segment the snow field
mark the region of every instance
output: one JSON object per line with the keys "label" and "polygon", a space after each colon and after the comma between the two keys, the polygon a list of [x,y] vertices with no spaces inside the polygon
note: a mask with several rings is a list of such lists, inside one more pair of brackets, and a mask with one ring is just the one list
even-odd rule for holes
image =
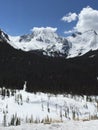
{"label": "snow field", "polygon": [[93,120],[95,121],[85,121],[87,122],[79,121],[67,121],[64,123],[59,123],[45,124],[23,124],[19,126],[4,127],[0,127],[0,130],[98,130],[98,120]]}
{"label": "snow field", "polygon": [[[19,124],[30,123],[42,123],[47,124],[65,122],[70,120],[81,121],[86,121],[98,119],[98,97],[96,96],[84,96],[86,95],[81,96],[68,94],[57,94],[57,95],[46,93],[36,92],[38,93],[29,93],[24,90],[26,89],[20,90],[14,90],[16,91],[12,94],[11,90],[9,90],[9,94],[6,93],[6,89],[4,88],[0,90],[1,95],[0,96],[0,126],[21,125]],[[5,93],[6,94],[2,95],[2,91],[4,91],[5,89]],[[18,123],[17,121],[18,118]]]}

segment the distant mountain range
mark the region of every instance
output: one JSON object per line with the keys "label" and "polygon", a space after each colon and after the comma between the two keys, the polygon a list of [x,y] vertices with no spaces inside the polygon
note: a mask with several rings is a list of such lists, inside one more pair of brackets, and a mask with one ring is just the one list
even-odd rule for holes
{"label": "distant mountain range", "polygon": [[7,34],[0,30],[0,86],[2,87],[4,86],[8,88],[18,88],[18,89],[22,88],[25,81],[27,81],[27,90],[30,91],[34,91],[55,92],[53,93],[60,92],[69,92],[75,94],[98,94],[97,87],[98,89],[98,35],[94,30],[90,30],[83,33],[79,32],[77,32],[68,37],[65,38],[60,36],[48,28],[37,31],[36,30],[32,32],[32,34],[14,37]]}
{"label": "distant mountain range", "polygon": [[36,29],[30,34],[25,35],[21,36],[14,37],[10,36],[8,36],[10,40],[8,43],[14,47],[14,48],[23,50],[24,51],[40,50],[43,51],[44,56],[45,55],[57,57],[58,56],[63,56],[68,58],[71,57],[80,56],[86,53],[91,50],[95,50],[98,49],[98,35],[94,30],[90,30],[83,33],[79,32],[77,32],[68,37],[65,38],[60,36],[55,32],[53,31],[49,28],[45,28],[41,29]]}
{"label": "distant mountain range", "polygon": [[52,31],[48,26],[47,28],[37,29],[36,29],[30,34],[25,35],[21,36],[10,36],[5,33],[1,30],[0,37],[3,41],[5,41],[10,44],[14,48],[19,50],[20,49],[27,52],[29,51],[33,51],[37,50],[43,52],[43,55],[51,56],[55,57],[59,57],[61,56],[69,58],[72,57],[80,56],[86,53],[91,50],[97,50],[98,48],[98,35],[95,30],[90,30],[83,33],[79,32],[74,33],[70,36],[65,38],[66,37],[63,37],[59,36],[56,32]]}

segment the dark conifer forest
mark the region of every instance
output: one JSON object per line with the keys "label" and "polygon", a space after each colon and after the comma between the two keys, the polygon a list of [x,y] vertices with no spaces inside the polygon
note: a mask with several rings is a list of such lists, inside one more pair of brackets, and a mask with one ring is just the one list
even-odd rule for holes
{"label": "dark conifer forest", "polygon": [[[25,52],[21,50],[17,50],[15,49],[5,42],[0,42],[0,87],[1,87],[5,86],[6,88],[19,89],[23,88],[23,85],[26,80],[27,82],[27,91],[34,92],[38,91],[56,93],[62,93],[67,92],[75,94],[84,94],[91,95],[98,94],[98,67],[98,51],[91,51],[82,56],[74,58],[67,59],[64,57],[51,57],[43,55],[41,51],[37,51]],[[95,55],[93,58],[90,56]]]}

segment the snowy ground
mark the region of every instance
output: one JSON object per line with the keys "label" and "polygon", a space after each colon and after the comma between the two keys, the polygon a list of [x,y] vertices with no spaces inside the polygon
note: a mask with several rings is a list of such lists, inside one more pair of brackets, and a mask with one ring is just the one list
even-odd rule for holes
{"label": "snowy ground", "polygon": [[98,121],[96,120],[92,121],[85,121],[87,122],[79,121],[68,121],[64,123],[60,123],[48,124],[27,124],[19,126],[15,126],[7,127],[3,128],[5,127],[0,127],[0,130],[98,130]]}
{"label": "snowy ground", "polygon": [[[87,96],[83,95],[81,96],[77,95],[65,94],[67,93],[54,95],[55,94],[43,93],[40,92],[36,93],[29,93],[24,90],[26,89],[21,90],[17,90],[14,92],[11,90],[7,90],[4,88],[0,90],[0,130],[12,130],[20,128],[20,130],[40,130],[38,129],[46,130],[50,129],[55,130],[65,130],[65,128],[68,130],[82,130],[80,129],[86,130],[86,128],[90,130],[97,130],[98,128],[98,120],[97,122],[98,116],[98,96]],[[21,124],[21,126],[13,127],[14,126],[18,125]]]}

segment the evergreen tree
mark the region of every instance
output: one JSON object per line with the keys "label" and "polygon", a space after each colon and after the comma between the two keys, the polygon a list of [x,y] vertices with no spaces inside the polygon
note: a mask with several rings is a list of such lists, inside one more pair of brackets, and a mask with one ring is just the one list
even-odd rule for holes
{"label": "evergreen tree", "polygon": [[26,115],[25,122],[26,123],[28,123],[28,119]]}
{"label": "evergreen tree", "polygon": [[49,102],[47,102],[47,110],[50,114]]}
{"label": "evergreen tree", "polygon": [[27,97],[26,101],[28,104],[30,100],[29,97]]}
{"label": "evergreen tree", "polygon": [[8,98],[10,95],[10,93],[8,89],[7,88],[7,93],[6,91]]}
{"label": "evergreen tree", "polygon": [[62,122],[62,107],[60,107],[60,116]]}
{"label": "evergreen tree", "polygon": [[13,115],[11,119],[11,121],[10,125],[14,126],[15,122],[15,116]]}
{"label": "evergreen tree", "polygon": [[72,111],[72,117],[74,121],[76,117],[75,112],[76,111]]}
{"label": "evergreen tree", "polygon": [[30,122],[31,123],[35,122],[33,120],[33,115],[31,115]]}
{"label": "evergreen tree", "polygon": [[3,115],[3,124],[5,128],[7,125],[6,118],[6,114],[4,110]]}
{"label": "evergreen tree", "polygon": [[20,96],[20,105],[24,105],[23,104],[22,94],[20,94],[19,98]]}
{"label": "evergreen tree", "polygon": [[3,110],[3,123],[4,127],[7,126],[7,121],[6,117],[7,119],[8,109],[8,105],[6,105],[6,110]]}
{"label": "evergreen tree", "polygon": [[17,118],[16,121],[16,126],[21,124],[20,118]]}

